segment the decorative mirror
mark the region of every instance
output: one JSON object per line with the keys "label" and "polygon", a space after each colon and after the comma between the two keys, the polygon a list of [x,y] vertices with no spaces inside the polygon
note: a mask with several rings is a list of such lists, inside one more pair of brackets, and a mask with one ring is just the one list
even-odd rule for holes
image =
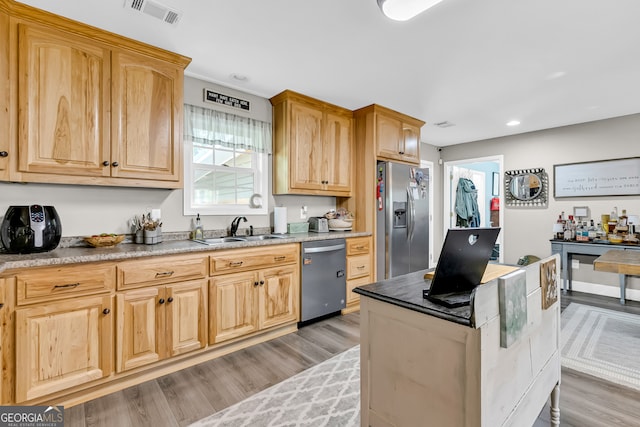
{"label": "decorative mirror", "polygon": [[515,207],[546,207],[548,200],[548,177],[543,168],[530,169],[506,171],[504,183],[505,187],[505,202],[506,206]]}

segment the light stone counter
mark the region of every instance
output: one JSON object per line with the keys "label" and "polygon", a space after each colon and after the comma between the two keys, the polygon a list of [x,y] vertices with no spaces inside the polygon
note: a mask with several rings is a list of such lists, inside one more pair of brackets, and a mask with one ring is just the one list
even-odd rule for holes
{"label": "light stone counter", "polygon": [[222,244],[210,246],[188,240],[173,240],[153,245],[122,243],[114,247],[103,248],[83,247],[61,247],[49,252],[30,254],[9,254],[0,252],[0,273],[10,270],[35,267],[90,262],[120,260],[153,256],[224,250],[229,249],[264,246],[339,238],[359,237],[372,235],[368,232],[331,232],[327,233],[302,233],[286,235],[282,238],[257,241],[247,241],[229,242]]}

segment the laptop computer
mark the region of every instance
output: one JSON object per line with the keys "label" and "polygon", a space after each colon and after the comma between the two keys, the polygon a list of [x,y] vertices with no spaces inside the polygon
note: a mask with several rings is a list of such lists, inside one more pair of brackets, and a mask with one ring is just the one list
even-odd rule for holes
{"label": "laptop computer", "polygon": [[433,302],[451,308],[470,304],[472,291],[479,285],[493,251],[500,228],[473,228],[449,229],[445,239],[433,277],[430,288],[423,290],[423,297]]}

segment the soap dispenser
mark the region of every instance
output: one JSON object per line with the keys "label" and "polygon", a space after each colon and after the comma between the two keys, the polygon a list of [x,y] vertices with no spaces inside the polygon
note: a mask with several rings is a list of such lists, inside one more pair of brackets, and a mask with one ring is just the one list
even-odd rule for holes
{"label": "soap dispenser", "polygon": [[198,212],[195,222],[195,227],[193,233],[193,238],[196,239],[203,239],[204,237],[204,233],[199,213]]}

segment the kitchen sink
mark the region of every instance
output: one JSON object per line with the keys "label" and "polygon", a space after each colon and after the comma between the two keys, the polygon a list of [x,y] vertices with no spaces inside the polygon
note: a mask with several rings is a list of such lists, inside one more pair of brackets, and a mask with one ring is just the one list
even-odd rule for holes
{"label": "kitchen sink", "polygon": [[195,239],[194,242],[195,242],[207,245],[215,245],[233,242],[239,242],[246,241],[246,239],[241,237],[223,237],[219,238],[213,238]]}
{"label": "kitchen sink", "polygon": [[257,241],[273,239],[280,239],[285,238],[288,236],[272,235],[258,235],[254,236],[248,236],[244,238],[248,241]]}
{"label": "kitchen sink", "polygon": [[274,239],[279,239],[286,238],[286,235],[255,235],[257,236],[235,237],[225,237],[213,238],[195,239],[194,242],[195,242],[207,245],[217,245],[227,243],[237,242],[252,241],[258,241]]}

